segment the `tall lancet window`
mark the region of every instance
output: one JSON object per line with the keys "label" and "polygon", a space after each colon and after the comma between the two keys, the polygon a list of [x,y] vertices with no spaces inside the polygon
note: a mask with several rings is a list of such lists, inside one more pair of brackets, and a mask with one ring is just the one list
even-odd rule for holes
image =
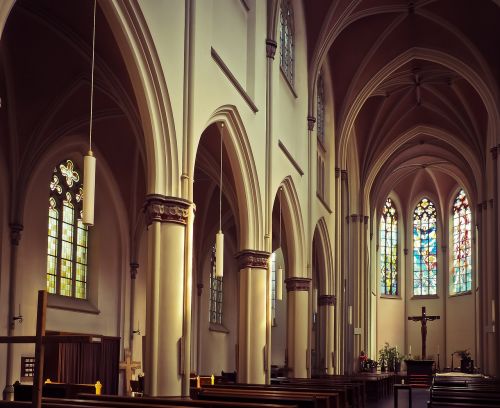
{"label": "tall lancet window", "polygon": [[54,168],[51,181],[49,185],[50,190],[48,214],[48,248],[47,271],[47,289],[49,293],[83,299],[87,299],[87,264],[88,232],[87,228],[82,222],[83,186],[79,170],[71,160],[65,160]]}
{"label": "tall lancet window", "polygon": [[437,292],[436,288],[437,274],[437,215],[435,205],[427,198],[422,198],[414,210],[413,223],[413,295],[435,295]]}
{"label": "tall lancet window", "polygon": [[463,293],[471,290],[472,284],[471,251],[471,212],[467,197],[464,190],[460,190],[454,201],[453,208],[453,266],[450,279],[450,292],[453,294]]}
{"label": "tall lancet window", "polygon": [[388,198],[383,209],[380,224],[380,251],[381,273],[381,295],[398,295],[398,214],[391,199]]}
{"label": "tall lancet window", "polygon": [[216,277],[216,251],[215,244],[212,248],[211,263],[210,275],[209,314],[209,323],[222,324],[222,318],[223,312],[222,308],[223,304],[223,277]]}
{"label": "tall lancet window", "polygon": [[317,122],[316,120],[317,128],[317,136],[320,142],[324,145],[325,143],[325,97],[324,88],[323,75],[320,75],[318,79],[317,88]]}
{"label": "tall lancet window", "polygon": [[280,9],[280,66],[289,82],[293,87],[294,81],[294,46],[295,48],[294,35],[293,10],[290,0],[281,0]]}

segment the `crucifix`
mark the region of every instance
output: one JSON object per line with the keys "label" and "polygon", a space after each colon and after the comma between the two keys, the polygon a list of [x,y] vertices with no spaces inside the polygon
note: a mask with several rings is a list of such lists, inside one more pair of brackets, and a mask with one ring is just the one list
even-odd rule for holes
{"label": "crucifix", "polygon": [[408,320],[416,321],[420,321],[421,323],[421,327],[422,349],[422,360],[426,360],[426,347],[427,325],[427,321],[432,321],[438,319],[440,319],[440,316],[427,316],[426,313],[426,306],[422,307],[422,314],[419,316],[410,316],[409,315]]}
{"label": "crucifix", "polygon": [[46,314],[47,302],[47,292],[41,289],[38,293],[37,322],[35,336],[0,336],[0,343],[35,343],[35,363],[33,383],[32,404],[32,408],[40,408],[41,404],[43,380],[43,372],[44,360],[45,344],[52,343],[89,343],[101,340],[92,336],[80,335],[45,335]]}
{"label": "crucifix", "polygon": [[125,395],[130,395],[131,391],[130,380],[132,379],[132,375],[136,370],[141,368],[141,362],[132,361],[132,358],[130,349],[124,349],[124,361],[120,362],[119,369],[125,371],[124,391]]}

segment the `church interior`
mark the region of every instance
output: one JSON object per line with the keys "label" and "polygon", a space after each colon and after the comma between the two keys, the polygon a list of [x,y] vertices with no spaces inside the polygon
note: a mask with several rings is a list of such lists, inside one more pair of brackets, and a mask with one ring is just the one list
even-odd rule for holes
{"label": "church interior", "polygon": [[[38,358],[36,344],[8,339],[34,335],[40,315],[38,291],[46,289],[45,336],[87,336],[92,344],[55,342],[46,343],[44,373],[55,383],[103,383],[103,393],[129,395],[129,379],[144,378],[145,396],[188,396],[193,375],[232,377],[240,384],[271,384],[274,379],[356,378],[365,371],[399,382],[411,361],[431,361],[433,374],[459,373],[492,378],[500,376],[500,338],[495,320],[500,316],[500,171],[497,158],[500,145],[500,0],[0,0],[0,344],[0,388],[6,393],[15,382],[34,384],[31,362]],[[95,158],[95,176],[86,158]]]}

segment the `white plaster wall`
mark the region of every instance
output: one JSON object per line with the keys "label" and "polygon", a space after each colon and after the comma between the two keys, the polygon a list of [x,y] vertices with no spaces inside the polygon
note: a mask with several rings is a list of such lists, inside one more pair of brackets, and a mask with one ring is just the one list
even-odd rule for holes
{"label": "white plaster wall", "polygon": [[[236,364],[235,359],[236,351],[235,347],[237,340],[238,293],[238,277],[239,271],[237,263],[228,244],[226,238],[224,256],[223,297],[223,309],[222,324],[224,328],[228,330],[228,333],[211,330],[209,320],[209,307],[210,285],[209,279],[210,269],[210,256],[205,261],[203,267],[203,288],[201,299],[200,315],[198,317],[200,320],[200,335],[201,353],[200,358],[199,374],[208,375],[212,374],[216,375],[220,375],[221,371],[231,372],[236,370]],[[193,333],[193,338],[196,334],[197,333]]]}
{"label": "white plaster wall", "polygon": [[[124,212],[115,206],[116,199],[113,195],[113,186],[101,181],[106,179],[102,160],[97,168],[95,225],[89,231],[89,262],[88,275],[89,295],[101,313],[95,314],[48,308],[46,329],[68,332],[97,334],[111,336],[121,336],[120,330],[122,317],[121,302],[121,283],[127,263],[126,236],[120,228],[118,218]],[[24,228],[23,234],[19,247],[17,283],[15,293],[15,305],[21,304],[23,323],[15,325],[14,335],[34,335],[36,326],[37,291],[46,288],[47,248],[48,201],[49,191],[48,186],[53,168],[57,161],[70,157],[82,169],[81,152],[67,152],[55,161],[46,161],[33,176],[27,192],[29,199],[26,203],[23,222]],[[25,354],[34,355],[34,345],[15,345],[14,351],[13,380],[20,379],[20,357]]]}
{"label": "white plaster wall", "polygon": [[[446,308],[446,360],[447,366],[451,366],[451,353],[460,350],[468,349],[472,358],[477,365],[478,363],[475,353],[475,337],[476,333],[475,322],[475,308],[473,294],[466,295],[447,297]],[[460,366],[459,357],[455,355],[454,366]],[[445,359],[445,355],[441,354],[440,358],[442,363]]]}
{"label": "white plaster wall", "polygon": [[[276,300],[275,324],[272,326],[271,333],[271,364],[282,367],[285,363],[285,357],[287,344],[286,340],[287,308],[287,294],[286,285],[283,281],[282,301]],[[283,258],[283,254],[281,250],[277,248],[276,253],[276,265],[285,265]],[[283,279],[285,279],[286,273],[285,268],[283,274],[284,274]]]}
{"label": "white plaster wall", "polygon": [[138,0],[139,4],[143,14],[155,46],[164,75],[172,108],[174,122],[175,132],[177,139],[178,157],[182,157],[183,110],[184,70],[184,39],[185,17],[185,0]]}
{"label": "white plaster wall", "polygon": [[[7,185],[7,177],[2,154],[0,164],[0,239],[0,335],[8,335],[8,326],[7,322],[8,316],[8,289],[9,281],[8,277],[9,271],[9,261],[10,241],[9,226],[8,201],[9,195]],[[0,345],[0,388],[2,391],[5,387],[5,368],[7,364],[6,355],[7,345]]]}

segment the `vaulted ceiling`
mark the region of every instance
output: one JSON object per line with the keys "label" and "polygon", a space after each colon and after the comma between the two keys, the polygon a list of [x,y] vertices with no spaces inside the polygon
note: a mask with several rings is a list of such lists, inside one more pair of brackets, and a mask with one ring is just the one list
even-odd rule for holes
{"label": "vaulted ceiling", "polygon": [[345,166],[346,151],[355,147],[359,166],[360,184],[372,203],[382,204],[388,191],[395,190],[402,195],[415,194],[426,188],[437,195],[444,197],[458,185],[465,187],[476,200],[484,199],[481,186],[475,180],[485,172],[485,162],[490,149],[495,145],[492,129],[498,129],[500,63],[500,6],[498,1],[446,0],[346,0],[342,1],[304,1],[306,16],[310,73],[316,73],[323,62],[328,61],[333,84],[336,152],[339,167]]}

